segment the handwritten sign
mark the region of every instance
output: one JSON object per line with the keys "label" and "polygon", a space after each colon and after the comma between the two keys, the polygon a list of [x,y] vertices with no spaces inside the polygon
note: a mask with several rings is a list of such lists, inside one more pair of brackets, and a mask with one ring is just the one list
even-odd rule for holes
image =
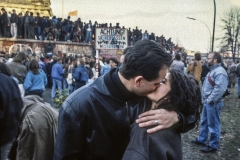
{"label": "handwritten sign", "polygon": [[123,50],[128,47],[127,46],[128,44],[127,29],[115,28],[96,28],[96,45],[96,49],[119,49]]}

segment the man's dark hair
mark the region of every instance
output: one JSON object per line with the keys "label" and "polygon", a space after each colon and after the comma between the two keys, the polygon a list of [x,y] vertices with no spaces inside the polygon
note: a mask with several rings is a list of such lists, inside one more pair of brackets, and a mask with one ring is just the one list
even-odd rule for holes
{"label": "man's dark hair", "polygon": [[217,63],[221,63],[222,61],[222,59],[220,53],[216,52],[212,52],[213,55],[214,53],[213,57],[213,61],[215,59],[217,59]]}
{"label": "man's dark hair", "polygon": [[27,59],[27,58],[26,54],[22,52],[19,53],[14,57],[13,62],[23,63],[21,62]]}
{"label": "man's dark hair", "polygon": [[179,53],[176,53],[175,56],[175,60],[176,60],[180,61],[181,59],[181,57]]}
{"label": "man's dark hair", "polygon": [[119,70],[123,77],[128,80],[136,76],[143,76],[147,81],[151,81],[157,78],[158,78],[160,69],[165,66],[169,66],[170,64],[171,59],[171,55],[166,52],[163,46],[155,42],[147,40],[141,40],[143,41],[138,41],[133,47],[129,48],[125,56],[125,57],[124,61]]}
{"label": "man's dark hair", "polygon": [[29,68],[33,73],[35,75],[39,74],[39,70],[38,72],[39,69],[39,65],[37,60],[33,59],[30,63]]}
{"label": "man's dark hair", "polygon": [[195,53],[194,57],[195,55],[195,60],[199,60],[200,62],[201,58],[201,54],[199,53]]}

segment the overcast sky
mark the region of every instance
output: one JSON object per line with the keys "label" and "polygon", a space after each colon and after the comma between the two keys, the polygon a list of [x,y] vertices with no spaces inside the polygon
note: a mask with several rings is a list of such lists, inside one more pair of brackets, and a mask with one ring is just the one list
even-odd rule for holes
{"label": "overcast sky", "polygon": [[[120,23],[120,26],[125,26],[125,28],[135,28],[136,26],[144,31],[153,32],[159,36],[164,35],[167,39],[171,37],[174,43],[189,50],[205,52],[209,51],[210,45],[210,36],[209,29],[212,36],[214,8],[213,0],[118,0],[91,0],[83,1],[77,0],[51,0],[51,5],[54,15],[61,18],[63,12],[66,19],[68,12],[78,10],[78,16],[70,18],[75,21],[79,16],[83,22],[88,22],[90,19],[92,22],[96,21],[100,23]],[[215,38],[220,38],[222,32],[220,28],[220,20],[224,13],[226,13],[230,8],[238,6],[240,7],[240,0],[215,0],[216,2],[217,11],[216,18],[217,16]],[[191,17],[200,20],[200,21],[195,21],[187,19],[186,17]],[[219,45],[217,41],[215,41],[215,51]],[[64,4],[64,9],[62,13],[62,1]],[[208,27],[208,28],[201,22],[202,20]]]}

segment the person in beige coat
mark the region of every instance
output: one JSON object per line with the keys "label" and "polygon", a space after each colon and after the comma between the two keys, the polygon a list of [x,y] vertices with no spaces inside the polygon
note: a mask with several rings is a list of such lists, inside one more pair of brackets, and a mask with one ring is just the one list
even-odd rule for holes
{"label": "person in beige coat", "polygon": [[58,112],[54,109],[48,103],[44,102],[42,98],[37,95],[29,95],[24,97],[23,98],[23,102],[24,106],[22,111],[21,122],[19,129],[20,132],[18,138],[18,145],[16,151],[16,160],[49,160],[53,159],[54,147],[57,132],[58,124]]}
{"label": "person in beige coat", "polygon": [[190,63],[187,68],[186,72],[188,73],[192,73],[194,76],[194,77],[198,82],[199,83],[201,79],[202,67],[202,65],[200,61],[201,59],[201,54],[199,53],[197,53],[194,55],[195,59],[195,60]]}

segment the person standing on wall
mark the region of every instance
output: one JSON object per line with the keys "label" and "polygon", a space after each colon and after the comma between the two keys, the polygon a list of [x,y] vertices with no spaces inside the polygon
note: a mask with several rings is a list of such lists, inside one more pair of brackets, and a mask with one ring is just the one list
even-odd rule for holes
{"label": "person standing on wall", "polygon": [[11,14],[10,20],[11,26],[11,32],[12,38],[17,38],[17,29],[18,17],[15,10],[11,10],[14,12]]}

